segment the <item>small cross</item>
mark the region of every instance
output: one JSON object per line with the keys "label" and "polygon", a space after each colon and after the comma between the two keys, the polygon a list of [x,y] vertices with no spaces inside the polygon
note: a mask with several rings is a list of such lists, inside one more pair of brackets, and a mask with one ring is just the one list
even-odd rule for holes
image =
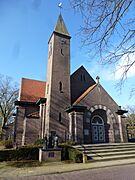
{"label": "small cross", "polygon": [[100,77],[98,75],[97,78],[96,76],[97,84],[99,84]]}

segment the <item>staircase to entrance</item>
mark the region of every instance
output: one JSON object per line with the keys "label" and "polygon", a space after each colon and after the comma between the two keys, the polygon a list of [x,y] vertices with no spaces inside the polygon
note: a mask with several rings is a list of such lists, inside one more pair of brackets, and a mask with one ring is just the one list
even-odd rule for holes
{"label": "staircase to entrance", "polygon": [[72,146],[77,149],[86,155],[87,161],[88,162],[94,162],[111,161],[115,161],[122,160],[128,163],[133,162],[135,163],[135,143],[113,143],[109,144],[89,144]]}

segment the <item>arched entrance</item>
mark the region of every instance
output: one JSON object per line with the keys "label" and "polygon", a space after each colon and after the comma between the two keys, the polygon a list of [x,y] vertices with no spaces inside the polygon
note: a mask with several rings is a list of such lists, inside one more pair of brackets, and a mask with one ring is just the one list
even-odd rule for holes
{"label": "arched entrance", "polygon": [[92,129],[92,143],[104,143],[105,141],[105,131],[104,122],[102,118],[98,115],[94,115],[96,116],[93,116],[91,123]]}

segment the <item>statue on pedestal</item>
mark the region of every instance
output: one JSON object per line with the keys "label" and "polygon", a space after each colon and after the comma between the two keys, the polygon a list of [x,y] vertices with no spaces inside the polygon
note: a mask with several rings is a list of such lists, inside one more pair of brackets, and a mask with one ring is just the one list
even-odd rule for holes
{"label": "statue on pedestal", "polygon": [[53,138],[51,134],[49,134],[49,137],[48,142],[49,140],[48,144],[48,148],[53,148]]}
{"label": "statue on pedestal", "polygon": [[45,135],[43,147],[44,150],[47,150],[48,148],[48,140],[46,135]]}
{"label": "statue on pedestal", "polygon": [[43,150],[48,150],[46,149],[52,148],[57,149],[58,147],[58,136],[57,135],[53,136],[52,136],[50,133],[48,138],[47,135],[45,135],[44,140],[43,146]]}
{"label": "statue on pedestal", "polygon": [[58,147],[58,136],[56,134],[54,137],[54,148],[57,149]]}

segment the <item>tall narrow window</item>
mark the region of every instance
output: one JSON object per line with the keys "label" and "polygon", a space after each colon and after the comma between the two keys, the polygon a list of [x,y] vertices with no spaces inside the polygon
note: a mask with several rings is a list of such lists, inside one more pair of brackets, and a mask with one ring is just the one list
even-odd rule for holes
{"label": "tall narrow window", "polygon": [[83,78],[83,77],[82,73],[81,76],[81,82]]}
{"label": "tall narrow window", "polygon": [[49,91],[49,84],[47,84],[47,95]]}
{"label": "tall narrow window", "polygon": [[59,112],[59,122],[61,123],[62,122],[61,117],[61,112]]}
{"label": "tall narrow window", "polygon": [[81,74],[81,81],[84,82],[86,81],[85,74]]}
{"label": "tall narrow window", "polygon": [[50,42],[49,45],[49,58],[51,56],[52,52],[52,42]]}
{"label": "tall narrow window", "polygon": [[60,80],[59,85],[59,91],[62,92],[63,87],[62,86],[62,82]]}
{"label": "tall narrow window", "polygon": [[83,75],[83,79],[85,83],[85,75]]}
{"label": "tall narrow window", "polygon": [[64,57],[63,49],[61,49],[61,53]]}

